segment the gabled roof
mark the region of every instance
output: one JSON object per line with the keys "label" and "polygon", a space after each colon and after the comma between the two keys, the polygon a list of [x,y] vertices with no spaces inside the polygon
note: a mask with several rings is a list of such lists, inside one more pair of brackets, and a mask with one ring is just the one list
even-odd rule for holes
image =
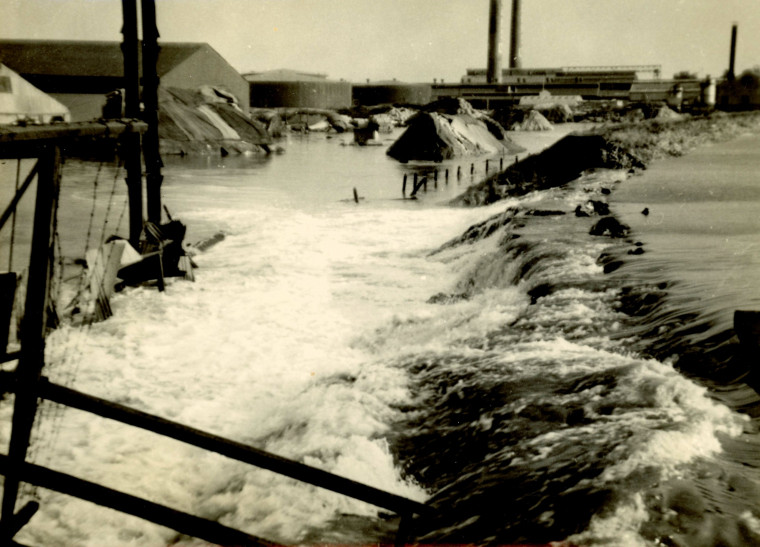
{"label": "gabled roof", "polygon": [[[29,75],[107,77],[121,77],[123,73],[123,60],[120,42],[55,40],[0,40],[0,61],[20,74]],[[157,67],[159,76],[163,76],[196,52],[202,48],[211,48],[205,43],[158,42],[161,48]]]}

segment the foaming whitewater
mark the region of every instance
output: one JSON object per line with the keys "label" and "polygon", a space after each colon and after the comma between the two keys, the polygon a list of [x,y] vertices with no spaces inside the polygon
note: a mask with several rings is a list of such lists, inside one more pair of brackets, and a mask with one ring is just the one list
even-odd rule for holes
{"label": "foaming whitewater", "polygon": [[[439,513],[412,530],[423,543],[630,545],[750,545],[760,540],[760,489],[752,475],[758,462],[741,451],[757,445],[757,423],[672,366],[676,358],[646,350],[655,342],[642,301],[662,309],[669,279],[625,274],[634,240],[591,236],[588,231],[599,217],[579,218],[571,214],[578,204],[630,182],[622,172],[593,172],[565,186],[471,210],[444,206],[472,180],[443,181],[416,200],[400,200],[401,175],[432,168],[428,165],[402,166],[385,157],[383,147],[361,149],[315,135],[292,140],[284,157],[168,162],[164,198],[173,215],[187,223],[191,241],[223,229],[225,240],[197,256],[196,282],[173,281],[164,294],[148,288],[129,289],[113,297],[114,317],[83,330],[64,326],[49,337],[47,375],[54,381],[433,505]],[[392,541],[397,522],[375,507],[83,413],[42,404],[30,460],[280,542],[363,544]],[[56,494],[27,488],[23,496],[41,498],[41,509],[17,539],[30,545],[157,545],[199,543],[153,525]],[[0,407],[3,440],[7,442],[11,407],[7,400]],[[549,137],[525,135],[532,151],[551,142]],[[72,195],[86,196],[86,177],[81,176]],[[363,199],[358,205],[350,198],[353,187]]]}

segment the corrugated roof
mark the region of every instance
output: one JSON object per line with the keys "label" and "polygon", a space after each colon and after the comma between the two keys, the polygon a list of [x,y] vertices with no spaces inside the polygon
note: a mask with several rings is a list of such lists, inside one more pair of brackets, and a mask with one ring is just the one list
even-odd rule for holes
{"label": "corrugated roof", "polygon": [[[55,40],[0,40],[0,61],[20,74],[60,76],[118,77],[123,76],[123,60],[120,42]],[[159,76],[166,74],[201,48],[211,47],[204,43],[159,42],[160,50],[157,69]]]}

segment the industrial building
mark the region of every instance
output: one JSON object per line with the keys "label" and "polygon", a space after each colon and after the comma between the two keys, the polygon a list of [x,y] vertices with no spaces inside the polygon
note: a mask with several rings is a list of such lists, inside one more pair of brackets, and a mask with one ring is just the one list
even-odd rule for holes
{"label": "industrial building", "polygon": [[[621,66],[576,66],[553,68],[526,68],[512,67],[502,69],[499,83],[507,84],[551,83],[620,82],[631,82],[637,80],[656,80],[661,78],[661,65],[623,65]],[[461,82],[467,84],[478,84],[487,83],[487,69],[468,69]]]}
{"label": "industrial building", "polygon": [[[70,110],[72,121],[83,121],[100,118],[106,95],[123,87],[123,60],[120,42],[50,40],[0,40],[0,60],[36,87],[55,98]],[[207,43],[183,43],[161,42],[157,68],[161,86],[194,89],[202,85],[209,85],[227,90],[237,98],[241,107],[245,109],[250,101],[248,84],[233,67]]]}
{"label": "industrial building", "polygon": [[249,86],[250,100],[248,104],[252,107],[263,108],[299,108],[338,109],[347,108],[352,105],[352,86],[349,82],[328,80],[326,75],[282,69],[264,72],[251,72],[243,75]]}
{"label": "industrial building", "polygon": [[[632,65],[630,66],[603,66],[544,68],[525,68],[513,67],[502,69],[498,84],[488,84],[488,74],[486,69],[468,69],[459,86],[437,86],[436,95],[444,96],[454,92],[474,97],[482,94],[497,96],[509,95],[518,97],[546,92],[559,96],[574,95],[589,99],[613,99],[638,100],[631,95],[663,98],[671,92],[675,84],[670,80],[660,80],[661,70],[660,65]],[[690,82],[686,87],[685,94],[699,97],[699,82]]]}

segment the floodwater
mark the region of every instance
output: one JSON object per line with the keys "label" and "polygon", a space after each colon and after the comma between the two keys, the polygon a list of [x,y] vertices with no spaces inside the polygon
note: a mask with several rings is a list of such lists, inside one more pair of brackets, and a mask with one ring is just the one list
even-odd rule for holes
{"label": "floodwater", "polygon": [[[474,209],[448,207],[445,203],[485,173],[485,157],[457,162],[405,166],[385,157],[385,146],[357,148],[347,136],[291,136],[284,155],[267,158],[166,158],[164,201],[173,216],[187,223],[190,242],[224,231],[226,239],[197,257],[196,282],[173,281],[161,295],[149,287],[124,290],[111,300],[115,316],[85,328],[64,325],[49,337],[46,375],[56,382],[276,453],[435,506],[439,515],[413,529],[423,543],[630,545],[754,545],[760,542],[760,494],[757,396],[739,365],[727,365],[733,310],[758,308],[756,237],[760,198],[752,179],[760,169],[757,136],[709,147],[683,158],[660,162],[639,176],[595,171],[566,186]],[[42,403],[35,428],[31,461],[208,518],[278,542],[362,544],[392,541],[396,523],[378,508],[86,414]],[[23,543],[42,545],[160,545],[195,542],[166,529],[48,491],[24,487],[22,499],[40,498],[42,508],[16,538]],[[61,250],[67,265],[122,224],[123,189],[114,168],[68,163],[59,220]],[[595,218],[577,218],[571,211],[589,199],[609,199],[613,212],[633,229],[626,239],[589,236]],[[414,173],[428,175],[428,189],[415,200],[401,200],[404,173],[410,187]],[[503,227],[478,237],[456,240],[468,227],[496,215]],[[557,134],[515,134],[515,140],[533,151],[552,143]],[[1,438],[7,443],[11,406],[8,399],[0,406]],[[712,375],[704,362],[735,374]],[[678,357],[697,354],[688,371]],[[571,214],[524,215],[535,209]],[[488,158],[493,170],[501,158]]]}

